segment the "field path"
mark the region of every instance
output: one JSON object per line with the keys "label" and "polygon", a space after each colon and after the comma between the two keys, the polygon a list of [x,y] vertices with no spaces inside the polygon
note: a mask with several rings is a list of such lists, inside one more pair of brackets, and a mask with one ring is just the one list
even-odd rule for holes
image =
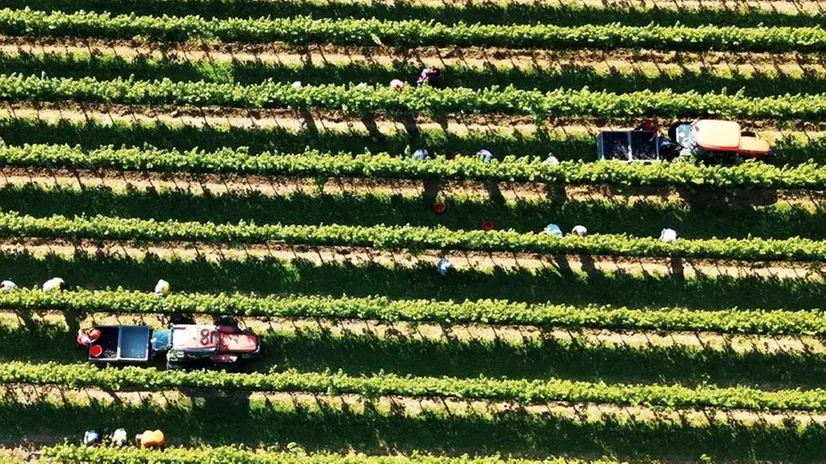
{"label": "field path", "polygon": [[724,276],[751,278],[795,279],[823,283],[826,277],[822,263],[716,261],[672,258],[591,256],[560,256],[533,254],[424,250],[416,255],[406,251],[389,251],[370,248],[290,245],[279,243],[244,245],[166,242],[153,244],[136,244],[124,241],[83,240],[75,241],[33,238],[0,239],[0,252],[72,256],[79,252],[93,256],[100,253],[110,257],[117,256],[140,258],[149,253],[164,258],[191,259],[200,258],[217,262],[254,257],[296,260],[318,264],[338,263],[352,265],[376,264],[389,268],[409,268],[434,267],[442,256],[448,257],[457,270],[521,269],[557,269],[562,272],[603,273],[622,273],[638,275],[653,275],[687,279],[697,276],[709,277]]}

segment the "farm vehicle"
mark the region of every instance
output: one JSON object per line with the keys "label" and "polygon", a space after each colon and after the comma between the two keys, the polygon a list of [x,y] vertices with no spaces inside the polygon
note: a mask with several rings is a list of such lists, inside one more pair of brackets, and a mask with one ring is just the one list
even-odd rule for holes
{"label": "farm vehicle", "polygon": [[772,154],[772,150],[767,142],[757,137],[754,132],[742,130],[738,122],[717,120],[701,119],[691,122],[676,122],[670,125],[666,136],[661,134],[655,122],[647,120],[632,130],[623,130],[601,131],[597,138],[597,155],[599,160],[648,161],[672,160],[683,157],[691,157],[708,164],[732,164],[741,160],[763,158]]}
{"label": "farm vehicle", "polygon": [[171,323],[168,329],[153,329],[145,325],[105,325],[95,326],[87,332],[93,336],[89,347],[89,361],[97,365],[120,364],[141,364],[150,362],[160,355],[165,355],[167,368],[172,369],[211,367],[226,369],[233,369],[244,361],[257,357],[260,352],[260,338],[248,329],[242,329],[234,318],[220,318],[213,324],[196,324],[193,318],[184,318]]}

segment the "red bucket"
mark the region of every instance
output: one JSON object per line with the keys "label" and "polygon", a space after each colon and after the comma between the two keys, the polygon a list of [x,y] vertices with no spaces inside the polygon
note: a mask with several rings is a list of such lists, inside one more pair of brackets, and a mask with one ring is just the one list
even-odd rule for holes
{"label": "red bucket", "polygon": [[495,227],[494,223],[490,221],[484,221],[482,224],[482,229],[485,231],[489,231],[494,229]]}
{"label": "red bucket", "polygon": [[433,209],[435,213],[440,214],[444,213],[447,209],[447,206],[443,203],[439,202],[434,205]]}
{"label": "red bucket", "polygon": [[90,353],[92,357],[99,357],[103,354],[103,350],[102,346],[98,345],[92,345],[90,349]]}

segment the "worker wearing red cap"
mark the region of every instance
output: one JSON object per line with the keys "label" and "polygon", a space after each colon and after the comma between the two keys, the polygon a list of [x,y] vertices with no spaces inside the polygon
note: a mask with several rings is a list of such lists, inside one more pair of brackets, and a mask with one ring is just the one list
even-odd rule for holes
{"label": "worker wearing red cap", "polygon": [[651,119],[645,119],[637,126],[636,130],[641,131],[656,131],[657,129],[657,124],[655,120]]}
{"label": "worker wearing red cap", "polygon": [[79,329],[76,340],[80,346],[87,347],[100,338],[101,334],[100,330],[95,328],[89,329]]}

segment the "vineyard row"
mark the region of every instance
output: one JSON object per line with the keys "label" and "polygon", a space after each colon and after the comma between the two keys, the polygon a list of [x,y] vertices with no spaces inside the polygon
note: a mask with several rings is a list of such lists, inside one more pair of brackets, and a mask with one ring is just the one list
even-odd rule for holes
{"label": "vineyard row", "polygon": [[86,364],[35,364],[12,361],[0,365],[0,384],[60,385],[71,388],[94,387],[118,390],[131,389],[150,391],[179,388],[236,389],[255,391],[304,392],[329,395],[356,394],[371,398],[386,396],[463,398],[467,400],[512,401],[521,404],[539,404],[555,401],[677,408],[696,408],[701,407],[758,410],[792,410],[817,411],[826,409],[826,391],[820,389],[806,390],[761,390],[744,386],[724,388],[702,384],[694,388],[675,385],[641,384],[611,384],[555,379],[546,380],[432,377],[405,377],[389,374],[356,377],[340,373],[322,373],[289,371],[266,373],[230,373],[222,371],[160,371],[153,368],[91,369]]}
{"label": "vineyard row", "polygon": [[778,167],[763,163],[746,163],[732,167],[699,165],[692,163],[656,163],[652,164],[613,162],[563,162],[559,164],[544,163],[533,157],[506,157],[500,161],[486,163],[474,157],[462,157],[451,159],[440,157],[422,162],[408,157],[392,156],[388,154],[334,154],[310,150],[300,154],[264,153],[251,156],[244,147],[207,152],[195,149],[188,151],[168,150],[146,147],[142,149],[105,147],[90,150],[64,145],[36,145],[10,146],[0,145],[0,163],[6,166],[34,168],[107,169],[172,173],[231,174],[325,178],[332,177],[395,179],[422,179],[536,182],[552,184],[727,188],[822,189],[826,186],[826,168],[809,163],[792,167]]}
{"label": "vineyard row", "polygon": [[794,3],[793,11],[782,8],[784,2],[774,2],[768,7],[761,4],[733,6],[719,1],[705,2],[697,7],[688,7],[681,4],[659,3],[655,6],[615,3],[598,4],[485,1],[454,3],[371,1],[344,1],[294,0],[276,3],[251,0],[235,0],[231,2],[211,0],[145,0],[139,3],[128,0],[5,0],[4,5],[15,8],[28,8],[46,11],[58,10],[66,12],[87,11],[103,11],[115,14],[153,15],[160,11],[170,16],[183,16],[195,14],[208,18],[257,17],[289,17],[307,15],[317,18],[361,17],[388,20],[402,20],[410,18],[444,23],[467,22],[480,22],[488,24],[559,24],[574,25],[618,23],[641,26],[652,24],[680,24],[692,26],[708,25],[759,26],[765,24],[788,26],[817,26],[822,24],[822,12],[807,2]]}
{"label": "vineyard row", "polygon": [[602,91],[560,89],[547,92],[519,89],[513,87],[474,89],[460,87],[436,89],[429,86],[409,87],[401,91],[386,86],[324,85],[295,87],[291,84],[269,81],[250,85],[208,82],[178,82],[167,79],[145,81],[129,79],[99,80],[93,77],[71,78],[55,78],[31,75],[0,75],[0,100],[43,101],[75,100],[84,102],[153,105],[213,106],[249,108],[309,108],[341,111],[351,115],[367,116],[382,112],[401,114],[420,112],[438,117],[458,113],[529,115],[541,121],[549,117],[584,116],[605,117],[681,117],[692,118],[702,116],[784,120],[799,119],[822,121],[826,116],[826,95],[790,95],[759,97],[749,97],[741,94],[658,91],[646,90],[621,94]]}
{"label": "vineyard row", "polygon": [[322,453],[310,454],[295,452],[263,452],[229,446],[188,448],[168,448],[162,451],[134,447],[119,449],[64,444],[43,448],[40,455],[61,462],[93,462],[99,464],[121,464],[125,462],[132,464],[194,464],[217,463],[250,464],[619,464],[620,461],[607,458],[588,461],[570,458],[552,458],[541,460],[533,460],[514,458],[501,458],[497,456],[483,457],[474,457],[464,456],[458,457],[438,456],[415,453],[409,456],[399,455],[331,454]]}
{"label": "vineyard row", "polygon": [[[269,79],[279,82],[299,81],[313,85],[358,82],[387,84],[393,79],[415,76],[421,71],[421,63],[389,54],[384,57],[349,55],[339,56],[318,52],[326,60],[318,64],[314,54],[305,55],[296,50],[289,54],[269,52],[246,55],[211,53],[206,58],[184,53],[159,55],[144,50],[133,55],[120,51],[112,52],[101,46],[89,52],[75,45],[66,46],[66,51],[41,52],[33,44],[31,51],[0,52],[0,73],[73,78],[93,76],[100,80],[134,77],[140,81],[167,78],[176,81],[234,82],[245,85],[256,84]],[[762,63],[751,63],[747,66],[734,63],[718,64],[662,64],[654,57],[636,62],[618,53],[618,57],[606,56],[609,65],[602,61],[575,62],[575,58],[562,58],[559,64],[549,68],[538,62],[533,66],[491,61],[476,64],[447,60],[440,87],[464,87],[478,89],[487,87],[512,85],[517,88],[546,90],[587,87],[598,90],[604,89],[619,93],[633,92],[639,89],[710,92],[719,92],[726,88],[730,94],[741,89],[747,96],[764,96],[802,93],[807,94],[826,93],[826,73],[821,65]],[[617,58],[629,61],[617,63]]]}
{"label": "vineyard row", "polygon": [[522,233],[512,230],[454,230],[441,227],[326,225],[286,225],[276,224],[258,225],[242,221],[236,224],[166,221],[101,216],[68,218],[60,215],[41,218],[10,212],[0,214],[0,236],[70,239],[125,240],[157,242],[170,241],[209,243],[222,243],[230,245],[278,242],[297,245],[363,247],[380,249],[417,251],[427,249],[535,253],[558,255],[585,255],[652,257],[673,257],[706,259],[819,261],[826,260],[826,241],[798,238],[779,239],[743,238],[680,239],[673,243],[665,243],[657,238],[635,237],[626,235],[600,234],[581,236],[570,234],[564,237],[540,233]]}
{"label": "vineyard row", "polygon": [[19,289],[13,292],[0,293],[0,308],[17,311],[37,311],[52,310],[91,313],[138,314],[194,313],[256,317],[354,319],[390,321],[454,323],[459,324],[527,325],[548,329],[560,327],[679,331],[703,331],[763,335],[794,335],[821,336],[826,334],[826,316],[820,311],[759,310],[735,309],[706,311],[677,308],[658,308],[638,310],[621,307],[518,303],[502,300],[466,300],[461,302],[430,300],[393,300],[383,297],[346,297],[337,298],[317,296],[249,296],[238,294],[201,294],[195,293],[173,294],[163,298],[144,292],[120,290],[92,291],[84,290],[56,293],[30,289]]}
{"label": "vineyard row", "polygon": [[758,27],[750,28],[727,26],[625,26],[620,24],[567,26],[545,25],[446,24],[423,20],[385,21],[374,19],[314,19],[308,16],[281,18],[254,18],[204,19],[199,16],[165,17],[127,15],[112,16],[105,13],[84,12],[70,13],[7,9],[0,10],[0,33],[17,36],[61,37],[66,36],[114,39],[131,39],[136,36],[154,40],[183,41],[194,39],[228,42],[261,43],[280,41],[295,44],[323,43],[368,46],[375,45],[408,46],[443,45],[554,49],[575,48],[599,49],[638,48],[673,50],[788,51],[814,52],[826,50],[826,30],[815,27]]}

